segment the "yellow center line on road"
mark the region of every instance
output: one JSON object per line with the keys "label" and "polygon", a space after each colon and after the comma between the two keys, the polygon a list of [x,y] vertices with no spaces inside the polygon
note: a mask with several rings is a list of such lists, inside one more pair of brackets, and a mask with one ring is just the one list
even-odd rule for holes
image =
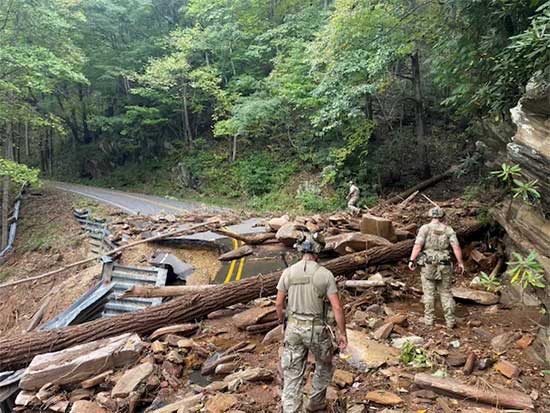
{"label": "yellow center line on road", "polygon": [[[243,271],[246,259],[245,257],[241,258],[240,261],[239,266],[235,280],[238,281],[240,281]],[[244,242],[241,244],[244,245]]]}
{"label": "yellow center line on road", "polygon": [[[236,260],[232,260],[228,270],[228,272],[225,279],[224,284],[226,284],[230,282],[236,265]],[[233,239],[232,239],[234,250],[238,249],[238,244],[237,240]]]}

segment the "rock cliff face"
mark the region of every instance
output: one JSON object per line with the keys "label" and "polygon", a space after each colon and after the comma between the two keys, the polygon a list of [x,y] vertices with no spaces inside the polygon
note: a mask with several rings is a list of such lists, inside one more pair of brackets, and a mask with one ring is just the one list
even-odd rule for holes
{"label": "rock cliff face", "polygon": [[[525,95],[519,102],[517,106],[511,110],[512,118],[517,127],[517,131],[511,142],[507,146],[508,156],[512,162],[521,165],[524,180],[537,180],[541,199],[540,205],[530,206],[520,201],[515,201],[510,208],[506,206],[495,217],[505,229],[509,238],[508,243],[512,249],[526,255],[529,251],[537,251],[539,258],[539,262],[545,267],[546,288],[533,291],[550,313],[550,84],[530,82]],[[548,327],[540,330],[538,338],[531,351],[534,358],[543,363],[550,364],[550,317],[548,317]]]}

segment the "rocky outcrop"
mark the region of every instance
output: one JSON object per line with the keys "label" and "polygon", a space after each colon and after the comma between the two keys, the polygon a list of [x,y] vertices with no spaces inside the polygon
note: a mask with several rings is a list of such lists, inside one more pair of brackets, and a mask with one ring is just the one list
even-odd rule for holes
{"label": "rocky outcrop", "polygon": [[508,144],[508,154],[511,160],[521,166],[526,179],[538,181],[539,186],[542,197],[541,201],[545,215],[550,213],[550,83],[531,81],[528,86],[525,96],[521,99],[516,107],[511,110],[512,118],[517,127],[517,131],[512,142]]}
{"label": "rocky outcrop", "polygon": [[[522,169],[523,180],[538,180],[538,188],[541,195],[540,205],[530,206],[518,200],[511,205],[507,205],[496,214],[496,218],[507,232],[509,249],[524,254],[534,251],[538,253],[538,259],[545,269],[546,288],[533,290],[548,312],[550,308],[550,84],[540,81],[531,81],[527,87],[525,95],[520,100],[517,106],[511,110],[512,118],[517,127],[517,131],[511,143],[507,145],[508,156],[512,163],[519,164]],[[532,347],[541,349],[535,358],[550,365],[550,349],[542,342]],[[542,328],[538,338],[550,336],[550,317],[547,321],[548,328]],[[519,294],[520,298],[525,295]]]}

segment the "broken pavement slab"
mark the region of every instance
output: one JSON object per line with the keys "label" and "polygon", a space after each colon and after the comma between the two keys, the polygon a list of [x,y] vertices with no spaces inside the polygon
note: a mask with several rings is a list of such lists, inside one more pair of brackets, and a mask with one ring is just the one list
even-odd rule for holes
{"label": "broken pavement slab", "polygon": [[114,398],[123,398],[128,396],[131,392],[135,390],[138,385],[148,377],[152,373],[154,369],[154,365],[150,362],[146,362],[126,371],[122,377],[118,379],[110,395]]}
{"label": "broken pavement slab", "polygon": [[475,303],[483,305],[494,305],[498,303],[501,298],[497,295],[489,292],[477,290],[472,289],[463,287],[453,287],[452,290],[453,297],[456,299],[475,302]]}
{"label": "broken pavement slab", "polygon": [[39,390],[43,385],[50,383],[59,385],[77,383],[98,375],[107,370],[135,362],[144,348],[144,344],[138,335],[128,333],[119,336],[95,341],[66,349],[58,352],[41,354],[35,357],[21,378],[20,387],[26,390]]}
{"label": "broken pavement slab", "polygon": [[347,330],[348,342],[348,347],[347,352],[351,357],[346,361],[354,367],[364,371],[367,369],[376,369],[387,363],[390,364],[397,364],[399,359],[400,352],[396,349],[371,339],[365,334],[355,330]]}

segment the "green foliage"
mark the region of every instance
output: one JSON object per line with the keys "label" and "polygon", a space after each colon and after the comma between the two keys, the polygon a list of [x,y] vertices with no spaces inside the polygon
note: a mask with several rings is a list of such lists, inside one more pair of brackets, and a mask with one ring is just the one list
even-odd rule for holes
{"label": "green foliage", "polygon": [[513,198],[520,198],[526,203],[530,204],[534,204],[541,199],[541,195],[539,191],[538,192],[537,180],[526,182],[517,179],[513,179],[514,185],[512,192],[514,193]]}
{"label": "green foliage", "polygon": [[409,342],[405,342],[402,348],[401,347],[400,360],[401,362],[407,365],[411,365],[417,368],[424,368],[431,367],[433,364],[425,351],[421,348],[416,347],[415,345]]}
{"label": "green foliage", "polygon": [[511,185],[514,179],[521,174],[522,170],[518,164],[510,165],[503,163],[500,170],[492,171],[491,174],[497,178],[502,182],[507,185]]}
{"label": "green foliage", "polygon": [[6,176],[10,178],[13,182],[23,185],[24,184],[37,185],[39,182],[39,176],[40,172],[38,169],[30,168],[28,166],[21,164],[2,158],[0,158],[0,176]]}
{"label": "green foliage", "polygon": [[517,253],[513,253],[515,260],[507,263],[510,268],[507,271],[511,278],[511,283],[520,285],[524,288],[530,286],[538,288],[545,288],[544,269],[542,265],[538,261],[538,254],[532,250],[526,258]]}
{"label": "green foliage", "polygon": [[498,278],[490,276],[484,272],[480,272],[480,281],[482,285],[487,291],[492,292],[496,292],[500,290],[501,288],[501,282]]}

